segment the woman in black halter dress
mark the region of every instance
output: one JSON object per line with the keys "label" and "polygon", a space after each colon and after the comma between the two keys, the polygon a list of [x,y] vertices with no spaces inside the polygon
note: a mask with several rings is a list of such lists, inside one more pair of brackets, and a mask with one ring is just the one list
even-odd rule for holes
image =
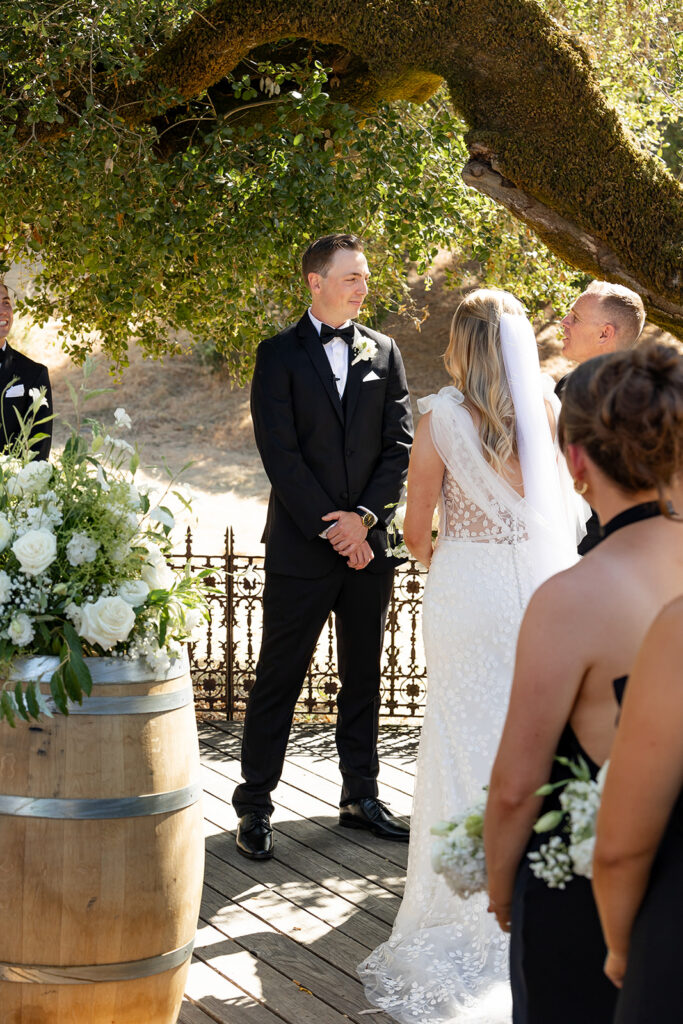
{"label": "woman in black halter dress", "polygon": [[682,525],[674,520],[673,509],[662,500],[680,468],[683,431],[683,356],[671,347],[652,345],[588,361],[572,373],[565,392],[559,433],[576,486],[600,517],[604,540],[578,564],[547,581],[532,598],[520,630],[515,673],[506,722],[490,784],[485,829],[490,905],[502,928],[511,932],[511,976],[514,1024],[612,1024],[619,990],[602,974],[606,950],[589,881],[575,876],[563,890],[550,888],[531,873],[527,854],[549,838],[531,832],[540,811],[553,807],[557,797],[540,798],[534,794],[544,783],[568,778],[569,770],[555,761],[555,756],[584,757],[593,777],[609,757],[619,710],[613,682],[628,674],[647,629],[662,607],[683,591]]}
{"label": "woman in black halter dress", "polygon": [[614,1024],[679,1024],[683,1016],[683,950],[680,937],[680,916],[683,905],[683,653],[683,598],[677,599],[660,614],[647,635],[632,674],[612,756],[599,818],[594,871],[595,892],[609,948],[605,971],[622,988]]}

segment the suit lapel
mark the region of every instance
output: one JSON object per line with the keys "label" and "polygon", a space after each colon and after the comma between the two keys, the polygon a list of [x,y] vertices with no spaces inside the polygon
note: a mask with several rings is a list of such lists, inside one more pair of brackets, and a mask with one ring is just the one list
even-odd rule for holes
{"label": "suit lapel", "polygon": [[[368,371],[369,365],[369,360],[359,360],[353,365],[356,354],[351,346],[349,354],[349,365],[345,395],[346,423],[348,426],[352,418],[359,397],[362,379]],[[355,337],[363,337],[362,333],[355,324]]]}
{"label": "suit lapel", "polygon": [[0,368],[0,395],[15,375],[14,370],[14,354],[12,349],[8,343],[2,353],[2,364]]}
{"label": "suit lapel", "polygon": [[344,412],[334,380],[329,362],[314,326],[306,312],[297,326],[298,335],[320,379],[341,422],[344,423]]}

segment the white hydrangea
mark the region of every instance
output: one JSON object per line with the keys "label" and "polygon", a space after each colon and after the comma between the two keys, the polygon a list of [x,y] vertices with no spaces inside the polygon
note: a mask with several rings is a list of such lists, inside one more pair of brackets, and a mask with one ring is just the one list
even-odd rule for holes
{"label": "white hydrangea", "polygon": [[101,545],[100,542],[83,533],[78,532],[74,532],[66,545],[66,552],[69,563],[74,567],[93,562]]}
{"label": "white hydrangea", "polygon": [[12,582],[11,578],[6,571],[2,570],[0,572],[0,604],[6,603],[10,596],[12,588]]}
{"label": "white hydrangea", "polygon": [[29,617],[26,613],[20,612],[13,617],[8,628],[9,639],[17,646],[25,646],[31,642],[35,634],[34,626]]}
{"label": "white hydrangea", "polygon": [[549,888],[565,889],[566,885],[573,877],[571,858],[564,841],[559,835],[554,835],[536,851],[527,854],[534,875],[547,884]]}

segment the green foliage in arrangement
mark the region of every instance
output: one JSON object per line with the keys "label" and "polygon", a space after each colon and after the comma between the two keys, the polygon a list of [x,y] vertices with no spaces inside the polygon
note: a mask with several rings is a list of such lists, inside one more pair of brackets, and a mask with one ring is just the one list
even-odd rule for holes
{"label": "green foliage in arrangement", "polygon": [[[43,713],[68,713],[69,702],[81,703],[92,687],[87,657],[110,656],[141,659],[151,675],[163,676],[182,652],[181,646],[206,618],[206,570],[192,575],[187,567],[177,575],[169,568],[165,557],[174,520],[163,495],[157,501],[133,483],[140,459],[135,447],[119,435],[131,426],[124,409],[118,409],[110,431],[94,420],[77,421],[63,450],[51,462],[35,460],[31,445],[40,436],[42,393],[35,394],[31,412],[10,449],[0,455],[0,720],[14,726],[16,718],[34,719]],[[38,655],[54,657],[49,697],[28,670],[24,658]],[[76,399],[85,400],[100,392],[83,390]]]}
{"label": "green foliage in arrangement", "polygon": [[[445,86],[433,93],[435,80],[406,84],[408,95],[432,96],[419,106],[404,102],[363,102],[363,71],[344,77],[340,54],[287,40],[258,49],[213,87],[188,101],[165,85],[154,96],[154,115],[127,123],[125,103],[115,103],[117,89],[134,89],[154,55],[188,23],[198,7],[187,0],[119,0],[113,4],[15,0],[3,4],[0,44],[0,180],[4,199],[0,222],[0,272],[16,259],[31,262],[40,273],[26,307],[39,324],[54,314],[62,319],[66,347],[77,360],[85,357],[97,333],[113,361],[123,363],[132,340],[154,357],[175,349],[177,332],[188,332],[201,347],[217,352],[237,378],[246,376],[256,343],[300,311],[304,292],[299,273],[300,252],[313,237],[334,230],[353,230],[367,238],[373,281],[366,317],[377,326],[389,309],[414,315],[406,285],[406,260],[424,273],[440,248],[449,249],[460,262],[474,261],[483,282],[512,289],[534,313],[550,302],[561,308],[587,277],[549,252],[529,228],[462,183],[458,172],[468,158],[465,123],[455,115]],[[545,0],[539,5],[588,45],[604,95],[652,158],[680,174],[683,136],[682,16],[675,0],[633,1],[608,0]],[[394,82],[392,95],[401,96],[401,82]]]}

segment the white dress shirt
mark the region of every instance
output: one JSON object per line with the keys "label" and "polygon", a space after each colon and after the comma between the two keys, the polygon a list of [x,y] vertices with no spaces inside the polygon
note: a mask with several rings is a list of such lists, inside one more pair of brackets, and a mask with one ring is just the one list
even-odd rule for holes
{"label": "white dress shirt", "polygon": [[[348,374],[348,344],[341,338],[332,338],[322,346],[330,364],[340,398],[343,396]],[[309,306],[308,314],[315,329],[320,337],[322,322],[313,315]],[[323,531],[318,535],[325,540],[327,533],[337,522],[333,522]],[[344,328],[352,324],[353,320],[348,320],[338,327]],[[357,506],[365,512],[372,511],[363,506]]]}
{"label": "white dress shirt", "polygon": [[[349,347],[343,338],[332,338],[327,342],[323,344],[324,351],[330,364],[340,399],[343,395],[348,375],[348,355]],[[308,314],[319,336],[321,332],[322,322],[315,317],[309,307]],[[348,320],[339,327],[343,328],[352,325],[353,320]]]}

